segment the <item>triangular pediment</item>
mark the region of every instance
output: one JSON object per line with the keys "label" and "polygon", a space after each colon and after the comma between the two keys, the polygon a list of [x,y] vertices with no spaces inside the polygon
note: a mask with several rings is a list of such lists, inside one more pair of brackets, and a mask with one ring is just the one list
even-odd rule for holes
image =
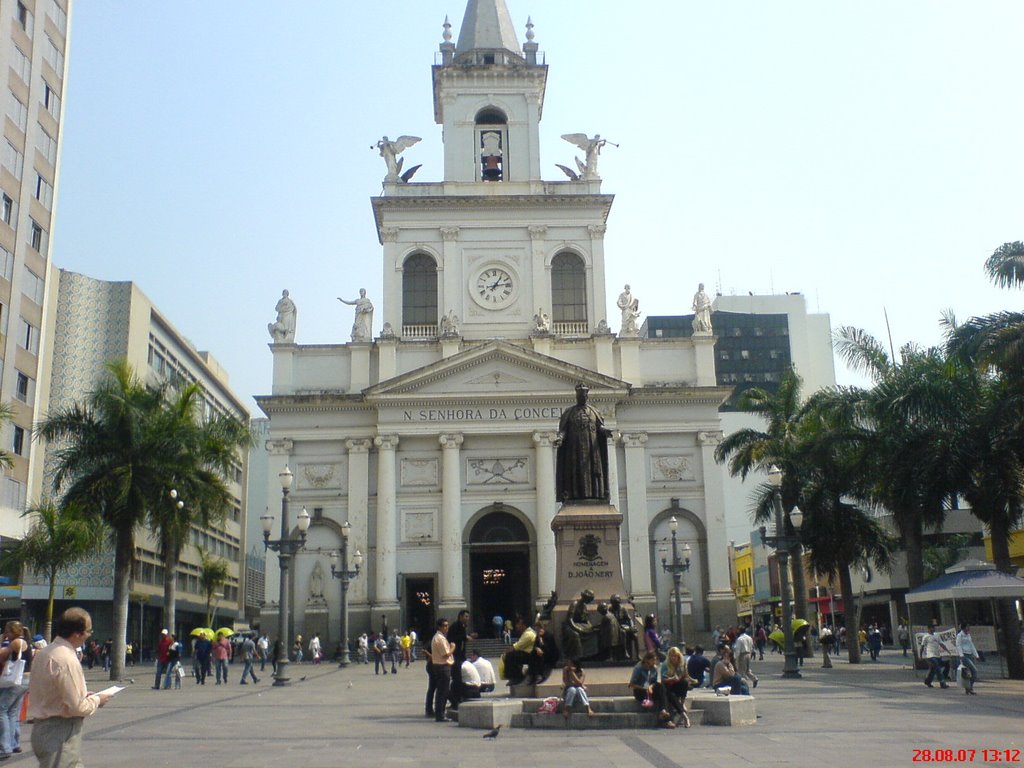
{"label": "triangular pediment", "polygon": [[624,381],[505,342],[492,341],[473,346],[450,357],[377,384],[363,393],[368,401],[489,397],[520,397],[562,395],[572,397],[576,384],[582,381],[590,388],[592,397],[600,398],[604,395],[625,396],[630,386]]}

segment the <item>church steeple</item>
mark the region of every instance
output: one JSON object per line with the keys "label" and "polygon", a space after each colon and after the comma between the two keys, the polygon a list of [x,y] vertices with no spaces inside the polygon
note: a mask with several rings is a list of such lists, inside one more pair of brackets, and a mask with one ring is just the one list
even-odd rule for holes
{"label": "church steeple", "polygon": [[[519,52],[519,44],[508,9],[504,0],[469,0],[456,47],[456,60],[465,63],[467,59],[476,63],[485,63],[483,59],[474,54],[494,55],[502,53],[508,53],[521,60],[522,56]],[[503,63],[491,58],[487,63]]]}

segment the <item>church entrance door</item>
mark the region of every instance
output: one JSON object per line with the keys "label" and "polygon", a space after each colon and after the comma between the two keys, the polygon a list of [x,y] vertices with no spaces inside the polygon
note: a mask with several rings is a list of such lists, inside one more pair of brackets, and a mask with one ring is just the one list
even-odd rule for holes
{"label": "church entrance door", "polygon": [[406,576],[404,582],[405,586],[406,626],[401,629],[414,629],[417,633],[419,643],[428,642],[435,632],[436,615],[435,610],[435,580],[433,576],[422,577]]}
{"label": "church entrance door", "polygon": [[516,516],[504,511],[494,511],[485,515],[474,525],[469,537],[470,601],[471,623],[481,637],[501,637],[493,618],[511,619],[518,614],[532,619],[531,570],[529,536],[526,527]]}

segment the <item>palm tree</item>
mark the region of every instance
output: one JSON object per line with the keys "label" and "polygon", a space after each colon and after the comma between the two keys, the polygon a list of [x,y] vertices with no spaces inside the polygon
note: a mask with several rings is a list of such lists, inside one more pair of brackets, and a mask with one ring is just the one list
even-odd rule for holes
{"label": "palm tree", "polygon": [[[766,472],[773,464],[783,470],[782,499],[787,529],[793,533],[788,515],[798,503],[803,483],[802,468],[797,458],[798,433],[801,408],[801,378],[791,369],[783,376],[775,393],[756,387],[745,390],[740,396],[737,405],[739,410],[760,415],[765,420],[765,429],[743,428],[729,435],[716,447],[715,458],[718,463],[728,463],[730,474],[745,479],[752,470]],[[803,547],[798,543],[790,552],[795,613],[799,617],[807,616],[807,594],[803,565]],[[755,521],[762,522],[771,518],[770,507],[766,508],[755,500]]]}
{"label": "palm tree", "polygon": [[[9,403],[0,403],[0,429],[9,422],[13,420],[14,415],[14,411],[12,407]],[[9,469],[14,466],[13,456],[8,451],[0,449],[0,468]]]}
{"label": "palm tree", "polygon": [[173,477],[165,458],[176,454],[172,436],[165,435],[158,428],[165,394],[162,388],[150,389],[137,377],[124,359],[108,363],[105,376],[82,404],[75,404],[51,413],[36,429],[38,435],[52,444],[56,465],[53,488],[62,493],[61,509],[76,505],[102,520],[108,530],[114,549],[113,630],[113,661],[110,676],[113,681],[123,677],[130,579],[135,546],[135,528],[145,521],[147,513],[166,492]]}
{"label": "palm tree", "polygon": [[199,580],[206,598],[207,613],[206,618],[206,626],[212,626],[213,601],[218,589],[222,587],[229,577],[229,566],[226,560],[218,557],[214,557],[204,550],[200,550],[201,563]]}
{"label": "palm tree", "polygon": [[167,402],[161,416],[161,428],[167,435],[174,435],[175,455],[167,457],[175,476],[172,487],[162,499],[149,509],[149,521],[158,533],[164,562],[164,626],[175,627],[177,570],[182,550],[194,525],[202,527],[222,521],[230,509],[233,497],[224,479],[238,462],[238,453],[252,444],[252,437],[246,425],[229,415],[219,415],[204,421],[202,415],[202,389],[196,384],[190,384],[177,390]]}
{"label": "palm tree", "polygon": [[[801,501],[804,518],[801,535],[810,552],[810,565],[816,574],[838,578],[845,605],[848,629],[855,633],[859,624],[859,605],[855,616],[852,612],[854,604],[851,569],[872,564],[879,570],[888,571],[895,542],[874,516],[845,500],[856,496],[861,492],[866,449],[869,441],[856,416],[860,393],[854,389],[822,390],[811,397],[803,411],[798,452],[804,467],[806,480]],[[860,644],[851,641],[847,644],[849,663],[860,663]]]}
{"label": "palm tree", "polygon": [[911,590],[924,582],[923,559],[924,528],[941,526],[950,500],[957,492],[954,454],[957,411],[963,396],[964,380],[949,376],[946,356],[938,349],[923,350],[911,345],[901,348],[899,362],[893,360],[878,341],[859,329],[844,327],[837,332],[837,352],[854,369],[869,374],[874,380],[873,389],[860,392],[860,415],[865,427],[865,462],[862,473],[865,483],[858,496],[890,511],[906,550],[908,583]]}
{"label": "palm tree", "polygon": [[48,586],[48,599],[42,635],[46,638],[51,638],[55,590],[58,574],[101,549],[104,538],[104,530],[99,521],[84,514],[80,508],[72,505],[60,511],[51,500],[45,500],[27,509],[24,515],[32,519],[31,527],[24,537],[11,543],[5,550],[5,557],[19,569],[23,568],[47,580]]}

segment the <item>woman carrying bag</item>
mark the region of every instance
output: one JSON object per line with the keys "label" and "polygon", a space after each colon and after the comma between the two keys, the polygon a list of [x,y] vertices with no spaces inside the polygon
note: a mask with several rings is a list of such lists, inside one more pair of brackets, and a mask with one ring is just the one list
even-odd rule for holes
{"label": "woman carrying bag", "polygon": [[21,706],[29,686],[29,676],[32,652],[31,645],[22,637],[25,633],[20,621],[15,620],[7,622],[2,638],[2,647],[0,647],[0,662],[3,662],[3,668],[0,672],[0,760],[7,759],[13,753],[21,753],[20,740],[20,716]]}

